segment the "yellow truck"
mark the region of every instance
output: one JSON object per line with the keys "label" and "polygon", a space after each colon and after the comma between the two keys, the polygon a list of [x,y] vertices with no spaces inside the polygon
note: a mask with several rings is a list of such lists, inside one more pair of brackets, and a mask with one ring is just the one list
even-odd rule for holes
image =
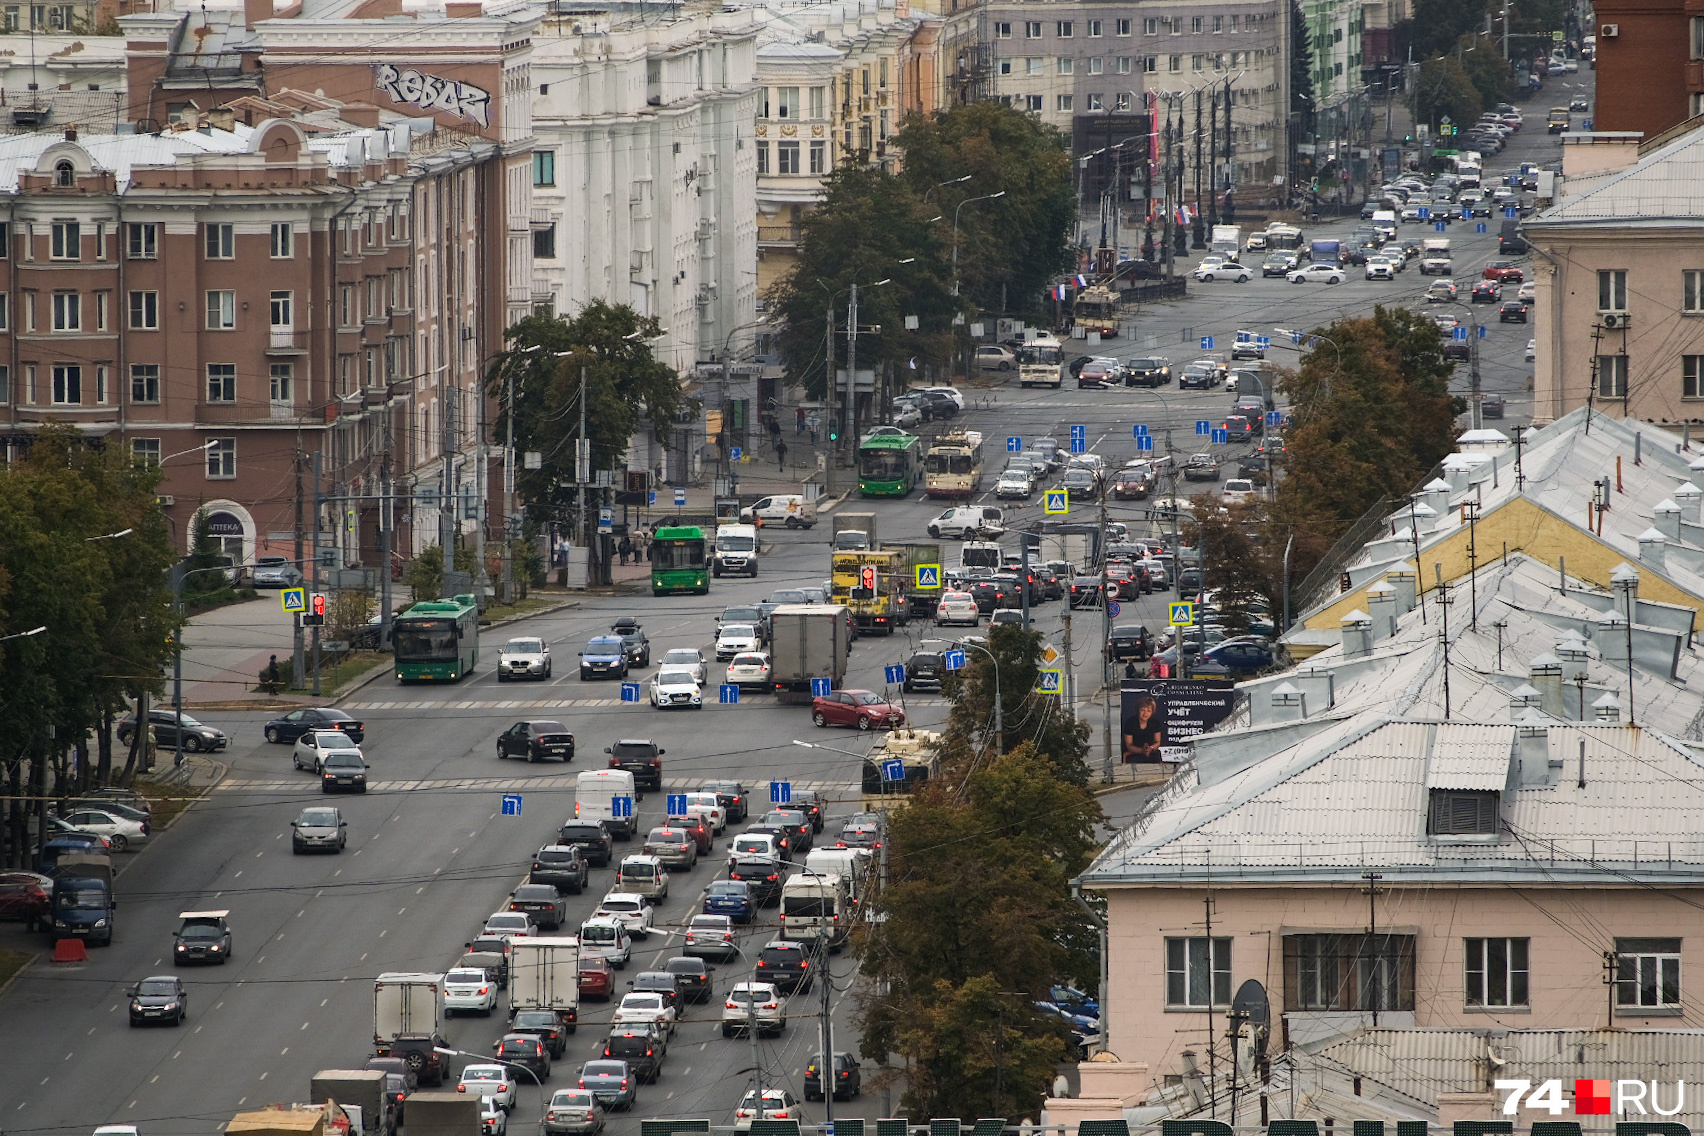
{"label": "yellow truck", "polygon": [[908,623],[909,609],[902,574],[910,563],[906,551],[891,551],[837,551],[831,555],[831,602],[845,605],[851,613],[855,628],[862,634],[891,634],[894,627]]}
{"label": "yellow truck", "polygon": [[[896,807],[903,804],[911,793],[939,773],[938,749],[942,735],[938,732],[909,728],[892,730],[867,754],[862,767],[861,799],[866,810]],[[885,775],[891,772],[900,772],[901,776],[895,779]]]}

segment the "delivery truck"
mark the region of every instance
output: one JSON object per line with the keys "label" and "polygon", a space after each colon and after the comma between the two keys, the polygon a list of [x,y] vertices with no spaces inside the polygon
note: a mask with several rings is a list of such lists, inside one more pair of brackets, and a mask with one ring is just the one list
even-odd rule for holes
{"label": "delivery truck", "polygon": [[808,704],[811,700],[811,679],[827,678],[832,688],[838,688],[845,676],[853,629],[848,609],[839,603],[824,604],[784,604],[775,608],[770,615],[771,639],[771,678],[778,701],[793,704]]}
{"label": "delivery truck", "polygon": [[427,1090],[414,1093],[407,1098],[406,1127],[407,1136],[481,1136],[480,1097],[449,1090]]}
{"label": "delivery truck", "polygon": [[813,850],[806,855],[804,870],[808,873],[839,876],[846,885],[850,901],[855,906],[864,900],[874,882],[872,871],[874,857],[870,850],[863,848],[825,848]]}
{"label": "delivery truck", "polygon": [[523,1010],[554,1010],[565,1022],[568,1033],[576,1030],[579,1001],[578,969],[579,943],[575,937],[521,937],[511,941],[509,998],[511,1014]]}
{"label": "delivery truck", "polygon": [[867,548],[873,550],[881,548],[878,537],[877,518],[873,512],[854,512],[842,513],[836,512],[833,526],[835,533],[855,531],[863,533],[867,538]]}
{"label": "delivery truck", "polygon": [[110,859],[105,854],[85,854],[64,855],[53,869],[51,904],[48,920],[49,929],[55,938],[82,938],[98,945],[110,945],[113,937],[116,903],[113,887],[113,871]]}
{"label": "delivery truck", "polygon": [[943,570],[942,547],[938,541],[909,541],[884,545],[883,551],[896,555],[892,566],[897,587],[912,618],[933,618],[944,588],[937,586],[932,588],[919,586],[918,568],[922,566],[936,566],[936,584],[945,584],[940,575]]}
{"label": "delivery truck", "polygon": [[350,1122],[350,1136],[391,1136],[395,1129],[394,1104],[386,1090],[386,1073],[375,1069],[356,1070],[326,1070],[315,1073],[311,1080],[310,1099],[312,1104],[321,1105],[331,1102],[343,1108]]}
{"label": "delivery truck", "polygon": [[374,1005],[374,1046],[382,1050],[387,1049],[395,1038],[405,1035],[437,1036],[443,1019],[443,975],[435,973],[393,972],[380,974],[375,982]]}

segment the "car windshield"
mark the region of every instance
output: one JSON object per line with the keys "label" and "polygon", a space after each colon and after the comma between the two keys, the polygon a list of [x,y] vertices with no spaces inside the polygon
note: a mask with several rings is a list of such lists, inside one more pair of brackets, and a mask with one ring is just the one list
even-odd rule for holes
{"label": "car windshield", "polygon": [[361,757],[358,753],[345,751],[328,753],[324,760],[325,767],[329,769],[360,769],[363,763]]}
{"label": "car windshield", "polygon": [[597,636],[588,642],[585,653],[589,655],[612,655],[620,653],[623,645],[621,639],[617,636]]}
{"label": "car windshield", "polygon": [[319,809],[307,809],[301,814],[298,824],[302,827],[333,827],[337,825],[339,818],[336,809],[321,808]]}
{"label": "car windshield", "polygon": [[699,653],[694,649],[675,649],[667,652],[662,660],[664,664],[692,665],[700,662]]}
{"label": "car windshield", "polygon": [[[722,881],[710,885],[707,891],[708,895],[727,895],[745,897],[749,891],[743,883],[728,881]],[[696,917],[693,925],[699,925]],[[717,925],[713,919],[710,925]]]}
{"label": "car windshield", "polygon": [[515,653],[542,653],[544,646],[542,639],[528,638],[511,639],[506,646],[509,651]]}
{"label": "car windshield", "polygon": [[529,922],[526,914],[516,914],[500,913],[490,917],[487,922],[487,928],[502,930],[525,928]]}
{"label": "car windshield", "polygon": [[766,602],[778,604],[808,603],[805,593],[801,591],[778,591],[773,593]]}
{"label": "car windshield", "polygon": [[723,614],[724,621],[754,620],[759,617],[759,610],[752,606],[726,608]]}
{"label": "car windshield", "polygon": [[730,994],[730,1000],[737,1002],[766,1001],[772,996],[770,991],[766,989],[752,989],[736,986]]}
{"label": "car windshield", "polygon": [[721,630],[720,637],[732,639],[749,639],[755,636],[755,628],[748,624],[726,624]]}
{"label": "car windshield", "polygon": [[175,996],[177,992],[176,981],[171,979],[150,979],[142,981],[138,986],[137,993],[139,997],[152,997]]}
{"label": "car windshield", "polygon": [[182,929],[178,938],[188,941],[215,941],[222,937],[222,931],[216,927],[205,925],[196,925]]}
{"label": "car windshield", "polygon": [[881,696],[871,692],[861,692],[852,695],[854,702],[861,705],[878,705],[883,704],[884,700]]}
{"label": "car windshield", "polygon": [[[506,1071],[493,1067],[469,1067],[463,1070],[461,1080],[465,1082],[477,1081],[502,1082],[507,1080]],[[510,1043],[505,1042],[505,1048]]]}
{"label": "car windshield", "polygon": [[554,850],[546,849],[539,852],[536,858],[540,863],[550,864],[575,862],[576,854],[573,850]]}
{"label": "car windshield", "polygon": [[659,995],[643,993],[632,993],[623,998],[622,1008],[630,1008],[646,1010],[651,1009],[661,1009],[663,1005],[662,997]]}
{"label": "car windshield", "polygon": [[664,671],[659,673],[657,680],[660,685],[696,685],[696,679],[690,671],[677,670],[673,671]]}

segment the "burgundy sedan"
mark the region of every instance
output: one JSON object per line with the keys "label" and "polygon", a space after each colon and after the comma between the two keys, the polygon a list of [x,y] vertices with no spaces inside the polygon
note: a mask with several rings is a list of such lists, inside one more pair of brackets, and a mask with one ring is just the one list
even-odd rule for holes
{"label": "burgundy sedan", "polygon": [[885,701],[880,695],[864,690],[842,690],[812,699],[812,721],[821,728],[832,725],[854,726],[862,731],[878,727],[892,728],[904,725],[905,717],[903,710]]}

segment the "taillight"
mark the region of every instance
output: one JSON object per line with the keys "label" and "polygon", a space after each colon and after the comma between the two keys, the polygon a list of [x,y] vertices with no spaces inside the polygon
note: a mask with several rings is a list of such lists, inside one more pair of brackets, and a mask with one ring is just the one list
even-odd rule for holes
{"label": "taillight", "polygon": [[490,992],[488,987],[483,987],[479,989],[478,993],[482,996]]}
{"label": "taillight", "polygon": [[548,1112],[546,1115],[546,1121],[554,1121],[558,1118],[554,1112]]}
{"label": "taillight", "polygon": [[466,1088],[465,1084],[458,1084],[457,1091],[464,1093],[466,1092]]}

